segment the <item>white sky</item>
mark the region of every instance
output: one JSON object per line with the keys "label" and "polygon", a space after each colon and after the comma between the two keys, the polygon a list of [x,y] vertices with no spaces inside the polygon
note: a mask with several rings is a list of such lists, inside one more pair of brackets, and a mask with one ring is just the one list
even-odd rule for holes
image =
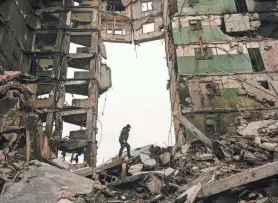
{"label": "white sky", "polygon": [[[107,55],[106,63],[112,69],[112,88],[101,96],[99,100],[99,119],[102,124],[102,137],[98,151],[98,165],[118,154],[120,146],[118,140],[121,130],[126,124],[130,124],[131,128],[129,140],[132,149],[145,145],[152,144],[156,144],[163,146],[171,142],[169,138],[169,132],[171,121],[171,117],[169,93],[166,88],[168,76],[165,54],[164,42],[160,40],[144,43],[136,47],[135,53],[135,46],[130,44],[105,43]],[[64,135],[68,135],[70,130],[78,130],[81,128],[64,122]],[[75,69],[69,68],[68,75],[73,77],[74,70],[80,71],[79,69]],[[97,135],[97,140],[100,140],[101,134],[101,127],[98,122],[99,133]],[[66,100],[71,105],[71,96],[67,95]],[[71,54],[76,49],[76,45],[71,45]],[[104,115],[102,113],[105,102]],[[106,104],[105,101],[105,94],[107,94]],[[80,98],[76,94],[74,98]],[[173,133],[170,134],[173,138]]]}

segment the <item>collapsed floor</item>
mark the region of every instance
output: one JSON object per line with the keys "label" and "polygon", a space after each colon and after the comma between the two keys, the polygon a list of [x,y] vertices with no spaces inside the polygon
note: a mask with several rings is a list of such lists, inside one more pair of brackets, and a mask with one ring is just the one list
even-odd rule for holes
{"label": "collapsed floor", "polygon": [[[208,140],[213,143],[213,147],[199,138],[186,143],[180,147],[175,146],[166,148],[150,145],[139,148],[132,151],[133,159],[127,159],[125,154],[121,159],[113,158],[103,165],[93,168],[69,164],[61,158],[48,164],[35,160],[26,162],[26,156],[15,146],[9,146],[9,153],[5,153],[5,148],[0,151],[0,181],[1,191],[0,202],[6,203],[11,202],[50,202],[69,203],[104,202],[108,203],[125,202],[147,203],[154,202],[194,202],[198,201],[209,202],[227,201],[232,202],[277,202],[278,192],[278,140],[277,136],[278,128],[278,120],[273,119],[274,115],[270,114],[262,120],[249,122],[242,117],[238,117],[235,122],[238,126],[236,135],[224,135],[218,140]],[[11,143],[12,136],[5,136],[5,143]]]}

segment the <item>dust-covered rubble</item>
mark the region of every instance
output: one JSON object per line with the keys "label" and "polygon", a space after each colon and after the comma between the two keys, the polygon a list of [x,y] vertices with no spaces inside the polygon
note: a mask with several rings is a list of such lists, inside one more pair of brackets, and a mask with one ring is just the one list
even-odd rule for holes
{"label": "dust-covered rubble", "polygon": [[[120,159],[116,157],[95,168],[86,167],[86,164],[74,167],[59,159],[53,160],[52,166],[35,160],[26,162],[25,157],[18,151],[13,151],[6,157],[3,148],[0,152],[0,177],[2,192],[0,198],[1,202],[38,202],[36,198],[40,198],[40,202],[79,203],[132,203],[171,202],[175,203],[184,202],[189,203],[199,201],[210,202],[228,199],[232,202],[275,202],[278,195],[278,179],[277,144],[276,139],[278,127],[276,119],[267,119],[249,122],[242,117],[238,117],[236,121],[238,125],[237,134],[222,135],[219,140],[212,140],[213,148],[209,147],[206,142],[196,139],[186,142],[180,147],[170,147],[164,148],[152,145],[148,145],[131,151],[132,158],[128,159],[125,153]],[[64,166],[56,168],[59,164]]]}

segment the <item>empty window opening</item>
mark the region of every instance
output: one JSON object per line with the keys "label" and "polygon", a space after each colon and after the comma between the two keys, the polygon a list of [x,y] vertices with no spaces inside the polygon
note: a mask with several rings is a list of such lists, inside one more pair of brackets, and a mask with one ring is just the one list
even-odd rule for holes
{"label": "empty window opening", "polygon": [[147,33],[154,32],[155,28],[154,27],[154,23],[150,23],[146,24],[143,24],[143,33]]}
{"label": "empty window opening", "polygon": [[[60,158],[64,157],[67,162],[74,164],[80,163],[84,163],[84,148],[78,148],[73,150],[69,150],[65,148],[61,147],[59,147],[58,153],[58,157]],[[71,124],[69,123],[63,122],[62,126],[63,124],[62,138],[66,139],[70,139],[71,131],[77,131],[82,130],[80,126]]]}
{"label": "empty window opening", "polygon": [[141,4],[141,8],[142,12],[144,12],[152,10],[153,8],[152,4],[154,3],[151,2],[145,2]]}
{"label": "empty window opening", "polygon": [[206,119],[205,121],[205,125],[206,133],[209,134],[216,134],[221,133],[220,126],[220,121],[217,119]]}
{"label": "empty window opening", "polygon": [[235,0],[237,11],[239,13],[247,13],[248,11],[248,10],[247,6],[246,1],[239,0]]}
{"label": "empty window opening", "polygon": [[213,96],[219,96],[221,95],[219,87],[219,85],[214,83],[208,83],[207,85],[206,83],[207,95],[208,95],[212,97]]}
{"label": "empty window opening", "polygon": [[107,3],[107,11],[116,12],[122,13],[125,12],[125,8],[121,2],[121,0],[108,0]]}
{"label": "empty window opening", "polygon": [[57,34],[55,33],[51,33],[47,34],[37,34],[35,40],[35,51],[53,51],[53,47],[55,46],[56,42]]}
{"label": "empty window opening", "polygon": [[88,96],[80,95],[76,94],[66,93],[64,104],[67,106],[72,106],[73,104],[73,100],[84,100],[88,99]]}
{"label": "empty window opening", "polygon": [[50,97],[50,94],[46,94],[38,96],[37,95],[37,99],[46,99]]}
{"label": "empty window opening", "polygon": [[188,6],[192,8],[196,5],[199,4],[199,0],[188,0]]}
{"label": "empty window opening", "polygon": [[79,48],[84,48],[85,46],[80,45],[72,43],[70,43],[69,53],[79,53],[78,50],[80,51],[81,49]]}
{"label": "empty window opening", "polygon": [[125,30],[117,29],[115,30],[114,31],[114,35],[126,35],[126,31]]}
{"label": "empty window opening", "polygon": [[108,29],[107,32],[108,34],[119,35],[126,35],[126,30],[122,29],[123,30],[119,29],[115,29],[114,31],[110,29]]}
{"label": "empty window opening", "polygon": [[42,127],[43,125],[43,130],[45,130],[46,126],[46,122],[43,122]]}
{"label": "empty window opening", "polygon": [[91,35],[87,35],[77,34],[79,35],[73,34],[75,35],[70,35],[70,42],[74,44],[82,46],[89,47],[91,46],[92,38],[92,36]]}
{"label": "empty window opening", "polygon": [[31,58],[30,61],[30,65],[29,74],[34,75],[35,76],[38,70],[38,69],[42,69],[42,67],[40,67],[34,58]]}
{"label": "empty window opening", "polygon": [[269,85],[268,81],[259,81],[259,84],[266,89],[270,89],[269,86]]}
{"label": "empty window opening", "polygon": [[212,48],[204,47],[203,49],[199,48],[196,48],[194,49],[195,53],[196,60],[205,60],[212,59],[213,57]]}
{"label": "empty window opening", "polygon": [[262,58],[259,48],[248,48],[248,52],[250,59],[250,63],[251,61],[252,68],[254,72],[260,72],[265,70],[264,64]]}
{"label": "empty window opening", "polygon": [[190,20],[189,23],[191,31],[202,30],[203,29],[202,26],[201,20]]}
{"label": "empty window opening", "polygon": [[74,1],[73,5],[74,3],[74,7],[75,5],[76,7],[80,6],[80,2]]}

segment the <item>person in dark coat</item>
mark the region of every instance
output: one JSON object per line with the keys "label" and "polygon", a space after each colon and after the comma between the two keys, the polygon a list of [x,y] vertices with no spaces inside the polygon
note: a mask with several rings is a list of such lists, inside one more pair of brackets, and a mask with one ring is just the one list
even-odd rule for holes
{"label": "person in dark coat", "polygon": [[120,135],[119,140],[121,147],[118,155],[119,159],[122,155],[122,153],[125,147],[127,150],[128,159],[129,158],[131,158],[130,151],[130,146],[127,141],[128,141],[130,129],[131,127],[128,123],[122,130]]}

